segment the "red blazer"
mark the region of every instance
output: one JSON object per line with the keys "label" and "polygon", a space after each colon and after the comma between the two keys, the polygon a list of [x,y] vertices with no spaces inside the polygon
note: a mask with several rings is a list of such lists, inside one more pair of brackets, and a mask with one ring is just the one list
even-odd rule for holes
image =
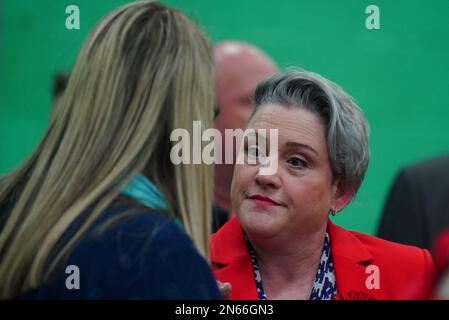
{"label": "red blazer", "polygon": [[[433,270],[433,264],[431,256],[427,250],[387,241],[357,232],[349,231],[335,225],[329,219],[328,226],[328,231],[331,241],[333,261],[335,270],[338,295],[337,299],[406,299],[415,295],[410,290],[416,290],[417,284],[422,284],[423,279],[427,279]],[[211,244],[211,258],[214,268],[214,273],[218,280],[231,283],[232,287],[230,299],[257,300],[258,296],[249,253],[244,237],[244,233],[237,217],[233,216],[217,233],[212,235]],[[379,288],[367,288],[366,282],[373,272],[366,268],[371,265],[379,267]]]}

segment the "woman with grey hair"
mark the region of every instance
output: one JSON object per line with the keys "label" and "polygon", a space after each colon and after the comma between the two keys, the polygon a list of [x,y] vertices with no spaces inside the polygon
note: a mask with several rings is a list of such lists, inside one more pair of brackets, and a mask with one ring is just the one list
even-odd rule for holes
{"label": "woman with grey hair", "polygon": [[[267,150],[266,155],[279,162],[274,174],[262,174],[262,161],[255,161],[236,164],[231,191],[232,208],[236,215],[212,237],[211,254],[216,276],[221,282],[229,282],[232,287],[230,299],[302,299],[319,300],[342,299],[393,299],[406,297],[408,286],[429,273],[433,267],[431,256],[428,251],[387,241],[357,232],[347,231],[331,222],[329,217],[343,210],[354,197],[362,182],[369,163],[369,126],[363,113],[351,97],[337,85],[314,73],[293,70],[272,77],[259,84],[254,95],[255,109],[248,123],[248,129],[278,130],[277,150]],[[243,149],[245,159],[261,159],[265,154],[265,149],[258,142],[246,141]]]}

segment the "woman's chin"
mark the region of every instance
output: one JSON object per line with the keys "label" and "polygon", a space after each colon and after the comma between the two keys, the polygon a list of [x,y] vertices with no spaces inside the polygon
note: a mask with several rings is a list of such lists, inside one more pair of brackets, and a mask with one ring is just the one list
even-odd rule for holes
{"label": "woman's chin", "polygon": [[250,210],[240,215],[239,218],[243,228],[247,234],[251,237],[269,237],[274,234],[279,227],[279,218],[281,217],[269,213]]}

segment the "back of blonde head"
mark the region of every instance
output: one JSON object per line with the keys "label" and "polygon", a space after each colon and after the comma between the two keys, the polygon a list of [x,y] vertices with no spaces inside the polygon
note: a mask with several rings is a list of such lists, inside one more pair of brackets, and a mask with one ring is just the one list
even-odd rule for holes
{"label": "back of blonde head", "polygon": [[[64,259],[107,206],[119,195],[121,186],[130,180],[135,172],[144,172],[159,187],[169,202],[171,214],[180,218],[201,253],[207,257],[211,220],[212,167],[204,165],[172,165],[169,156],[170,145],[169,134],[173,128],[185,128],[192,134],[192,120],[201,120],[206,127],[211,127],[213,108],[213,64],[210,43],[199,27],[181,12],[153,2],[138,2],[123,6],[105,17],[90,34],[79,55],[60,105],[54,114],[49,128],[40,144],[25,165],[0,179],[0,207],[11,207],[0,236],[0,298],[11,298],[40,285]],[[81,227],[71,239],[60,248],[58,242],[70,225],[88,211]],[[55,257],[48,266],[48,257],[53,255],[58,247]]]}

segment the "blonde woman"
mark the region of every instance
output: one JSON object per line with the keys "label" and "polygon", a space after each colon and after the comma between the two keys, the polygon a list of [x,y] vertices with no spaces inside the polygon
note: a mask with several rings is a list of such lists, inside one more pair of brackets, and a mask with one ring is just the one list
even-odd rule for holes
{"label": "blonde woman", "polygon": [[154,2],[136,2],[119,8],[104,18],[86,40],[71,74],[67,88],[45,136],[28,161],[23,166],[0,179],[0,298],[6,298],[209,299],[221,298],[207,261],[211,220],[212,170],[204,165],[173,165],[170,160],[170,132],[175,128],[192,129],[192,120],[201,120],[205,127],[210,127],[213,115],[213,66],[210,43],[200,28],[181,12]]}

